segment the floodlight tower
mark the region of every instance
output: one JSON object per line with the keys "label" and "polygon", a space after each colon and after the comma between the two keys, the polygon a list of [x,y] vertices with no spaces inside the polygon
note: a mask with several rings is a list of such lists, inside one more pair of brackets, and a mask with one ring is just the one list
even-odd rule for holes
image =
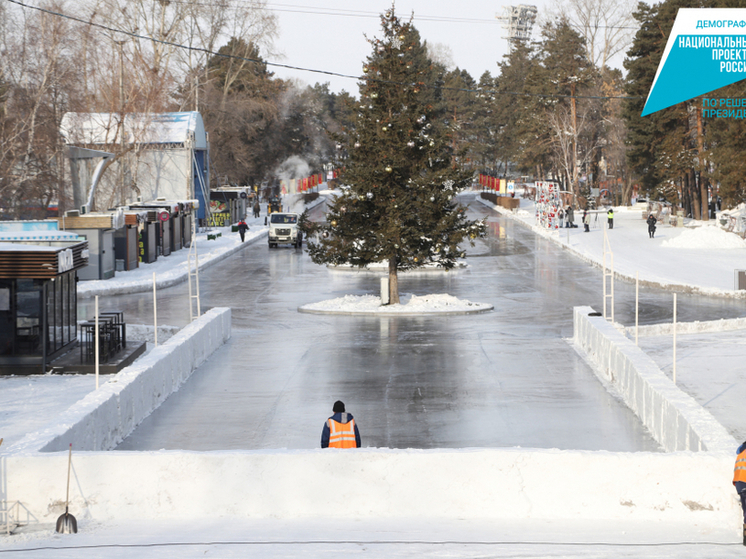
{"label": "floodlight tower", "polygon": [[516,40],[526,40],[530,39],[532,27],[535,22],[538,10],[536,6],[523,4],[516,6],[505,6],[503,9],[503,15],[496,15],[496,19],[500,20],[503,24],[503,28],[507,30],[508,36],[503,38],[508,39],[510,51],[511,51]]}

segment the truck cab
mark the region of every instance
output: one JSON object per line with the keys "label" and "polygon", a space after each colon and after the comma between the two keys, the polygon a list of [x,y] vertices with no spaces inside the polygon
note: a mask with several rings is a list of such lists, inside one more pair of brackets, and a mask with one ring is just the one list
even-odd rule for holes
{"label": "truck cab", "polygon": [[279,212],[269,215],[268,226],[269,224],[268,245],[270,249],[275,247],[280,244],[291,244],[298,248],[302,247],[302,234],[299,228],[300,215],[296,213],[282,213]]}

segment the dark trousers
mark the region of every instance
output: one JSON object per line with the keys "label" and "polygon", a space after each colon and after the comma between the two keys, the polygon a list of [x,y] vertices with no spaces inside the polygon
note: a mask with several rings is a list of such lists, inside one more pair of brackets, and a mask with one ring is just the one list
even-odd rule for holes
{"label": "dark trousers", "polygon": [[739,496],[741,501],[742,509],[744,516],[744,524],[746,527],[746,490],[745,490],[738,494],[740,495]]}
{"label": "dark trousers", "polygon": [[245,235],[245,231],[244,230],[240,230],[239,232],[241,240],[241,242],[244,242]]}
{"label": "dark trousers", "polygon": [[608,219],[608,227],[609,229],[613,229],[613,219]]}

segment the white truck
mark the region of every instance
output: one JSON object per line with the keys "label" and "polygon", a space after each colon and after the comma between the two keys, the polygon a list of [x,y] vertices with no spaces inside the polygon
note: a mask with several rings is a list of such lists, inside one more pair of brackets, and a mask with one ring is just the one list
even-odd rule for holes
{"label": "white truck", "polygon": [[280,244],[291,244],[298,248],[302,247],[302,234],[299,228],[300,215],[296,213],[283,213],[277,212],[269,215],[269,222],[268,245],[270,249],[275,247]]}

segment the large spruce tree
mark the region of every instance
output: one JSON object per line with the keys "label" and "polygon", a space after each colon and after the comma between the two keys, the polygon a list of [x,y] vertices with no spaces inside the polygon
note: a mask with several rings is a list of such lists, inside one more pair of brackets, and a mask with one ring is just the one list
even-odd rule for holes
{"label": "large spruce tree", "polygon": [[441,78],[434,64],[428,58],[417,31],[410,22],[402,23],[392,9],[381,16],[383,37],[369,40],[372,50],[363,69],[365,75],[359,85],[360,96],[353,128],[346,132],[340,152],[346,154],[340,182],[348,188],[329,207],[326,224],[306,225],[310,233],[319,233],[317,241],[309,241],[308,250],[315,264],[349,264],[360,267],[379,262],[388,262],[390,304],[399,303],[398,272],[433,263],[450,270],[465,253],[459,244],[485,234],[485,223],[466,220],[465,209],[454,201],[456,193],[468,185],[471,177],[457,166],[454,160],[442,101]]}

